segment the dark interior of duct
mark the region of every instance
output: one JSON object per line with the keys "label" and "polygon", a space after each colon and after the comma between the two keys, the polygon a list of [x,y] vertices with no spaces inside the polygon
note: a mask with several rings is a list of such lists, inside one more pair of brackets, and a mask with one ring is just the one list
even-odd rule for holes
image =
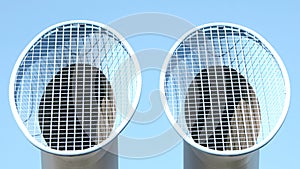
{"label": "dark interior of duct", "polygon": [[189,131],[194,141],[202,146],[215,150],[222,151],[240,150],[248,148],[256,144],[260,129],[261,121],[260,108],[258,100],[253,88],[251,86],[247,81],[245,77],[235,70],[226,66],[211,66],[197,74],[189,86],[185,101],[185,120]]}
{"label": "dark interior of duct", "polygon": [[112,131],[115,119],[115,103],[110,83],[100,69],[86,64],[73,64],[61,69],[48,84],[40,101],[39,108],[39,125],[47,145],[54,149],[63,151],[70,150],[83,150],[94,146],[100,143],[107,138]]}

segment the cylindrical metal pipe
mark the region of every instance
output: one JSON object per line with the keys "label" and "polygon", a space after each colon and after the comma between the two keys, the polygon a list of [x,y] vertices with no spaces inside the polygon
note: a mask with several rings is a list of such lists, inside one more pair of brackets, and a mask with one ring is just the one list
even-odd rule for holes
{"label": "cylindrical metal pipe", "polygon": [[41,152],[41,156],[42,168],[45,169],[118,169],[118,142],[116,137],[113,141],[104,147],[94,152],[78,156],[61,156],[52,154],[42,151]]}
{"label": "cylindrical metal pipe", "polygon": [[161,82],[162,99],[164,103],[167,116],[176,130],[184,140],[184,169],[252,169],[257,169],[259,160],[259,149],[270,141],[280,128],[287,114],[290,98],[290,85],[288,75],[284,65],[279,56],[269,43],[257,33],[243,26],[227,23],[212,23],[197,27],[187,32],[175,43],[166,59],[162,69]]}
{"label": "cylindrical metal pipe", "polygon": [[233,156],[218,156],[201,151],[192,146],[188,143],[184,141],[184,169],[258,169],[259,167],[259,150],[257,150],[251,153],[245,155]]}
{"label": "cylindrical metal pipe", "polygon": [[117,136],[125,127],[131,118],[138,103],[141,89],[141,76],[136,56],[127,41],[117,32],[108,26],[95,22],[83,20],[76,20],[59,23],[46,29],[36,36],[21,53],[12,73],[10,87],[10,100],[12,111],[17,122],[24,134],[31,143],[42,150],[42,168],[47,169],[96,169],[100,168],[109,169],[118,169],[118,151]]}

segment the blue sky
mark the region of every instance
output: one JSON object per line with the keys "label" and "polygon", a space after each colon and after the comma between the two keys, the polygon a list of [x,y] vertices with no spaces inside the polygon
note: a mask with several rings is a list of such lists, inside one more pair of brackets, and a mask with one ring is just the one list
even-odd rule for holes
{"label": "blue sky", "polygon": [[[143,72],[143,91],[137,115],[157,112],[147,123],[138,122],[140,117],[136,117],[136,123],[132,122],[121,134],[124,137],[140,140],[148,138],[156,138],[172,128],[160,106],[157,90],[159,89],[159,67],[162,63],[166,53],[176,41],[175,37],[180,37],[183,29],[212,22],[230,22],[245,26],[255,31],[264,37],[275,49],[281,57],[288,71],[291,83],[291,102],[287,118],[281,129],[272,141],[260,150],[260,169],[271,169],[294,168],[298,164],[300,147],[296,145],[299,141],[299,134],[300,106],[299,102],[300,90],[300,81],[298,61],[300,61],[298,54],[300,34],[298,30],[300,26],[299,18],[300,14],[299,8],[300,2],[296,1],[263,1],[259,0],[245,1],[236,0],[220,1],[163,1],[159,0],[145,1],[137,0],[100,2],[95,0],[75,1],[64,1],[60,0],[42,1],[35,0],[19,1],[0,1],[1,24],[0,31],[1,43],[0,47],[1,51],[0,74],[1,80],[0,85],[0,101],[1,105],[0,122],[0,143],[1,151],[0,158],[1,168],[21,168],[40,169],[40,151],[29,143],[18,127],[11,113],[8,96],[8,91],[10,76],[15,62],[24,48],[39,32],[52,25],[62,21],[84,19],[95,21],[114,26],[117,30],[124,31],[129,43],[137,54],[142,68],[146,68]],[[140,152],[130,153],[126,147],[121,150],[122,155],[119,161],[120,169],[135,168],[167,168],[182,169],[183,160],[182,143],[179,139],[171,143],[166,139],[162,144],[166,144],[167,150],[163,151],[158,148],[151,150],[152,142],[145,142],[142,146],[146,149],[140,149],[148,157],[142,158],[135,158]],[[169,15],[185,23],[181,29],[159,18],[153,19],[132,19],[136,21],[128,25],[128,29],[119,26],[120,20],[130,19],[132,15],[139,15],[150,12],[161,13],[163,17]],[[129,34],[130,30],[139,31],[139,34]],[[146,25],[149,29],[142,27]]]}

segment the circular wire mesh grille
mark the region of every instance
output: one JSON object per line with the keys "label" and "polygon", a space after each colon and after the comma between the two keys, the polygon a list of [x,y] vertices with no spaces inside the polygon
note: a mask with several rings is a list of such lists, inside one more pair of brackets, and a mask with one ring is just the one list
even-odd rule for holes
{"label": "circular wire mesh grille", "polygon": [[276,132],[283,121],[286,113],[289,97],[289,84],[287,75],[284,67],[276,53],[266,41],[261,38],[252,31],[236,25],[226,24],[212,24],[199,27],[188,34],[174,46],[173,50],[170,54],[165,63],[165,72],[162,74],[164,98],[166,99],[168,117],[173,122],[175,127],[183,136],[187,141],[201,149],[211,152],[224,152],[247,151],[266,143]]}
{"label": "circular wire mesh grille", "polygon": [[86,21],[69,21],[71,22],[62,23],[49,28],[36,37],[22,53],[15,67],[16,70],[12,77],[13,89],[13,106],[16,110],[17,117],[20,121],[23,130],[34,144],[43,149],[56,153],[80,151],[100,147],[114,137],[125,125],[133,114],[133,109],[136,105],[139,94],[140,80],[138,76],[138,66],[136,61],[126,42],[105,26],[100,24]]}

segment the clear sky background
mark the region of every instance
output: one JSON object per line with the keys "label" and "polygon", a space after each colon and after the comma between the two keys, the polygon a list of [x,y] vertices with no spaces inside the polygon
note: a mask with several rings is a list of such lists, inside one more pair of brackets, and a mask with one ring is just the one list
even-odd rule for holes
{"label": "clear sky background", "polygon": [[[300,106],[299,102],[300,96],[299,55],[300,45],[299,41],[300,37],[300,4],[299,0],[287,1],[254,0],[248,1],[237,0],[215,1],[205,1],[201,0],[195,1],[155,0],[147,1],[137,0],[115,1],[86,0],[82,1],[44,0],[18,0],[1,0],[0,5],[0,26],[0,58],[0,102],[1,106],[0,111],[0,169],[41,169],[40,151],[29,143],[18,127],[12,115],[9,103],[8,92],[10,76],[14,65],[21,52],[26,46],[39,32],[52,25],[62,21],[84,19],[109,24],[132,15],[138,15],[148,12],[154,12],[172,16],[196,26],[212,22],[230,22],[245,26],[257,32],[270,42],[281,57],[288,71],[291,83],[291,102],[287,118],[281,129],[272,141],[260,150],[260,169],[281,169],[285,168],[294,169],[298,166],[300,158],[299,154],[300,150],[299,142],[300,138]],[[163,51],[169,51],[176,40],[150,29],[153,33],[143,32],[139,35],[125,37],[138,55],[140,63],[152,67],[143,71],[143,89],[141,102],[138,108],[140,114],[155,113],[154,109],[159,108],[159,98],[155,91],[159,89],[159,67],[164,59]],[[134,158],[134,154],[122,149],[119,164],[119,169],[164,168],[183,169],[182,140],[174,143],[167,143],[171,140],[165,140],[167,150],[163,151],[153,148],[158,145],[144,143],[145,149],[139,148],[139,153],[148,154],[152,148],[153,153],[146,158]],[[172,129],[164,113],[155,114],[155,118],[145,123],[130,123],[121,135],[128,138],[140,140],[147,138],[158,138],[165,131]],[[168,27],[172,33],[176,28],[172,29],[172,25],[145,19],[130,25],[131,28],[149,24],[154,29],[154,24],[161,29]],[[156,65],[149,64],[156,61]],[[146,54],[151,48],[150,53]],[[126,146],[123,142],[122,147]]]}

